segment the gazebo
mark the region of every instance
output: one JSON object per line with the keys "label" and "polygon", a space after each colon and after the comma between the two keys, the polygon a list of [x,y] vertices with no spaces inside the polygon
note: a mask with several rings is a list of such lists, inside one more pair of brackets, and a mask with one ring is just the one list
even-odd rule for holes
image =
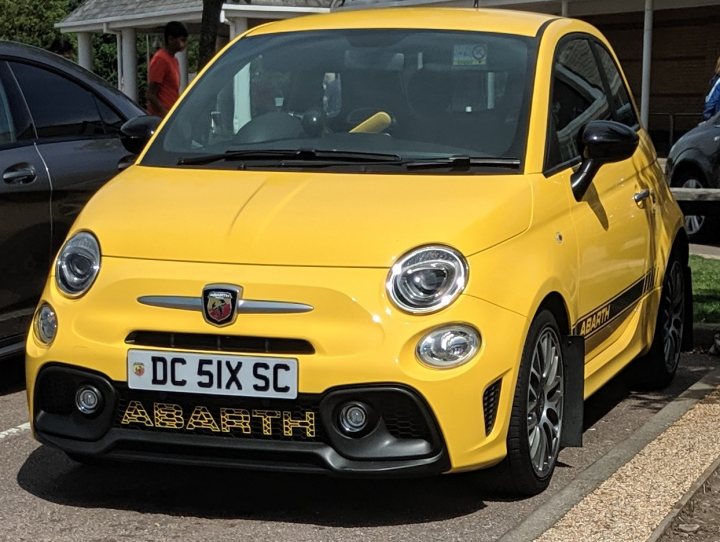
{"label": "gazebo", "polygon": [[[138,100],[137,83],[137,34],[162,34],[164,25],[171,20],[183,22],[191,33],[199,33],[202,14],[202,0],[148,0],[141,2],[134,0],[87,0],[55,26],[63,32],[76,34],[78,43],[78,64],[92,71],[92,33],[114,33],[117,40],[118,87],[133,100]],[[219,38],[223,43],[251,27],[272,20],[294,17],[302,15],[329,11],[330,0],[293,0],[292,6],[281,0],[263,0],[262,5],[228,2],[223,5]],[[177,54],[181,73],[181,89],[188,83],[188,67],[187,52]]]}

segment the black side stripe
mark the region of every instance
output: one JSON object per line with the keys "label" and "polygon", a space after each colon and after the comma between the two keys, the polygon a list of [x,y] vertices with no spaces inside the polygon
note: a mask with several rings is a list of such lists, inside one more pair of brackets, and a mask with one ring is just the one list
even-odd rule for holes
{"label": "black side stripe", "polygon": [[573,325],[572,332],[575,335],[581,335],[587,338],[593,335],[624,315],[638,303],[641,298],[654,287],[655,269],[651,268],[643,277],[612,299],[582,317]]}

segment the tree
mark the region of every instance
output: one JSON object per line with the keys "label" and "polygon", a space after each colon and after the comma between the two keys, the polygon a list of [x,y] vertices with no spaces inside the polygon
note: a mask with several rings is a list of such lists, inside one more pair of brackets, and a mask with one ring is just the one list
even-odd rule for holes
{"label": "tree", "polygon": [[61,20],[73,9],[79,4],[78,0],[45,0],[41,2],[34,0],[0,0],[0,39],[11,40],[37,46],[43,48],[48,48],[55,38],[59,36],[60,32],[53,25]]}
{"label": "tree", "polygon": [[220,23],[220,15],[223,3],[223,0],[203,0],[203,6],[199,50],[198,71],[213,57],[216,51],[216,42],[218,34],[218,27]]}

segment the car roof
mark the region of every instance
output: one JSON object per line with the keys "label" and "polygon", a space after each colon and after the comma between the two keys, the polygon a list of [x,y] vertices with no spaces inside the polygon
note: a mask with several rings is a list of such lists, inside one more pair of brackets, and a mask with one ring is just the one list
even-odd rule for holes
{"label": "car roof", "polygon": [[144,110],[127,96],[100,77],[77,64],[59,55],[31,45],[10,41],[0,40],[0,61],[16,59],[48,67],[65,74],[87,86],[102,96],[112,105],[128,118],[146,114]]}
{"label": "car roof", "polygon": [[248,35],[296,31],[340,29],[370,29],[389,28],[436,29],[470,31],[479,31],[535,37],[545,24],[558,18],[557,16],[511,10],[498,9],[446,8],[430,7],[432,8],[386,8],[376,9],[342,10],[327,14],[305,16],[271,23],[254,28]]}

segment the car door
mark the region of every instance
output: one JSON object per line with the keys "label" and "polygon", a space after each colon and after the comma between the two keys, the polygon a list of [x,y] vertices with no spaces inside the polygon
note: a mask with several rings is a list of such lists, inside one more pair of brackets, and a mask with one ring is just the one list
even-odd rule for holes
{"label": "car door", "polygon": [[[569,193],[570,208],[578,250],[577,258],[576,311],[578,318],[573,324],[573,333],[585,337],[586,362],[590,363],[622,336],[631,324],[633,311],[651,283],[652,225],[651,195],[631,159],[603,165],[597,173],[587,193],[578,201]],[[576,35],[562,41],[557,47],[553,69],[549,142],[545,169],[549,175],[562,177],[570,189],[570,166],[577,166],[581,160],[580,138],[584,127],[592,120],[614,120],[627,123],[628,118],[634,119],[634,109],[626,95],[626,103],[620,105],[620,98],[609,89],[608,77],[599,60],[599,55],[591,38]],[[618,73],[612,84],[624,84]]]}
{"label": "car door", "polygon": [[20,350],[36,304],[44,285],[50,263],[50,184],[46,167],[34,143],[34,132],[21,95],[6,63],[0,60],[0,176],[0,275],[0,357]]}
{"label": "car door", "polygon": [[[117,173],[119,162],[128,156],[118,137],[119,127],[124,119],[97,94],[79,80],[51,68],[18,60],[9,63],[12,70],[21,88],[37,131],[37,147],[48,167],[52,186],[52,242],[53,252],[58,250],[75,218],[87,201],[97,189]],[[52,89],[52,100],[48,96],[48,89]]]}

